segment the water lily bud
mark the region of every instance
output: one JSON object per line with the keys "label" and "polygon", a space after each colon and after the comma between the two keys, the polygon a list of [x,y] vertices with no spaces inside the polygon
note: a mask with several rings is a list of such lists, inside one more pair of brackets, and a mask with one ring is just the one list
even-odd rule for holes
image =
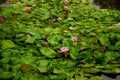
{"label": "water lily bud", "polygon": [[64,9],[67,10],[68,10],[69,7],[68,6],[64,6]]}
{"label": "water lily bud", "polygon": [[74,36],[70,39],[73,41],[77,41],[78,39],[78,37],[76,36]]}
{"label": "water lily bud", "polygon": [[4,21],[5,19],[2,17],[0,17],[0,21]]}
{"label": "water lily bud", "polygon": [[47,42],[43,41],[45,42],[42,42],[42,43],[47,45],[49,43]]}
{"label": "water lily bud", "polygon": [[30,9],[29,8],[25,8],[24,11],[25,12],[29,13],[30,11]]}
{"label": "water lily bud", "polygon": [[29,38],[30,36],[30,34],[27,34],[26,37]]}

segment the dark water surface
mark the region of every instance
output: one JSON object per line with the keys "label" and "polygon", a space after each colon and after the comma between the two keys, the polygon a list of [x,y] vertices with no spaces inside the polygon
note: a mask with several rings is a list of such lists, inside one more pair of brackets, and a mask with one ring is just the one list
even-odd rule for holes
{"label": "dark water surface", "polygon": [[117,9],[120,10],[120,0],[94,0],[94,3],[98,5],[100,5],[101,8],[113,9]]}

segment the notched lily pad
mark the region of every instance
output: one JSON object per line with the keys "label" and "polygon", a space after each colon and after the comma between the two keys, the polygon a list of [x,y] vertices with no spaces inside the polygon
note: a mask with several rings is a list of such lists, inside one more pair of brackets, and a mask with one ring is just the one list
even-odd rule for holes
{"label": "notched lily pad", "polygon": [[16,47],[15,46],[15,45],[13,41],[9,40],[3,40],[2,43],[2,47],[0,48],[5,49]]}
{"label": "notched lily pad", "polygon": [[103,78],[99,76],[93,76],[95,77],[91,77],[90,80],[103,80]]}
{"label": "notched lily pad", "polygon": [[55,57],[55,53],[57,53],[52,49],[48,47],[42,47],[44,48],[40,48],[40,52],[44,55],[49,58],[54,58]]}

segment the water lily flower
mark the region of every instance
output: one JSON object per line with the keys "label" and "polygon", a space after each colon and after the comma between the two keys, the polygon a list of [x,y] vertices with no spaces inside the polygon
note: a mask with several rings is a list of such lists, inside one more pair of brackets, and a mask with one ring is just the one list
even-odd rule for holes
{"label": "water lily flower", "polygon": [[59,49],[63,52],[65,52],[69,51],[68,47],[63,47]]}
{"label": "water lily flower", "polygon": [[84,46],[79,49],[82,50],[82,51],[86,49],[86,47]]}
{"label": "water lily flower", "polygon": [[41,43],[48,45],[47,44],[49,43],[45,41]]}
{"label": "water lily flower", "polygon": [[70,39],[73,41],[77,41],[78,39],[78,37],[76,36],[74,36]]}
{"label": "water lily flower", "polygon": [[69,7],[68,6],[64,6],[64,9],[67,10],[68,10]]}
{"label": "water lily flower", "polygon": [[30,9],[29,8],[25,8],[24,11],[25,12],[29,13],[30,11]]}
{"label": "water lily flower", "polygon": [[58,17],[57,19],[58,21],[62,20],[62,18]]}
{"label": "water lily flower", "polygon": [[71,30],[73,30],[73,27],[71,26],[68,28]]}
{"label": "water lily flower", "polygon": [[27,34],[26,37],[29,38],[30,36],[30,34]]}
{"label": "water lily flower", "polygon": [[2,17],[0,17],[0,21],[4,21],[4,18]]}
{"label": "water lily flower", "polygon": [[65,3],[69,3],[69,0],[64,0]]}

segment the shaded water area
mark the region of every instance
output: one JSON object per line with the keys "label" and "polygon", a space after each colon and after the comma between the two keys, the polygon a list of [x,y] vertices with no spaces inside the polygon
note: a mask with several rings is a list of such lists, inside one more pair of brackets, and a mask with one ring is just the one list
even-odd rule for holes
{"label": "shaded water area", "polygon": [[94,2],[95,4],[100,6],[100,8],[115,9],[120,10],[120,0],[94,0]]}

